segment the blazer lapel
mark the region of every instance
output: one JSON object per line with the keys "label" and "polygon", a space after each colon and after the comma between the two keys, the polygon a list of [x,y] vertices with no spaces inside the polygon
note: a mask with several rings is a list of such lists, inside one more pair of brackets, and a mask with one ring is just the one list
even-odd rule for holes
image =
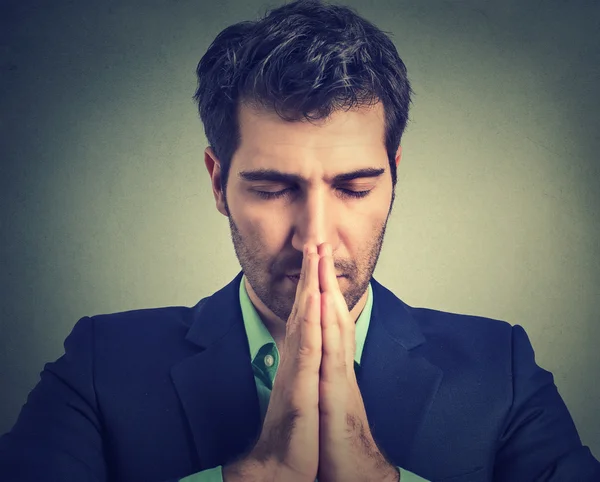
{"label": "blazer lapel", "polygon": [[242,276],[241,271],[234,280],[215,294],[199,303],[195,308],[194,320],[185,339],[203,348],[202,352],[187,358],[171,368],[171,375],[188,421],[197,450],[202,470],[224,464],[247,451],[255,442],[260,434],[261,426],[259,402],[250,357],[250,353],[239,301],[239,286]]}
{"label": "blazer lapel", "polygon": [[[202,470],[224,464],[250,449],[261,433],[260,410],[248,344],[239,301],[239,285],[244,272],[240,272],[230,283],[212,296],[204,299],[194,309],[194,320],[185,339],[202,348],[201,352],[186,359],[172,367],[171,375],[188,421],[198,453]],[[380,448],[394,465],[405,466],[409,460],[411,446],[421,424],[431,406],[443,376],[443,371],[413,350],[426,341],[417,323],[411,316],[406,305],[391,292],[371,277],[374,299],[371,319],[357,377],[372,433]]]}
{"label": "blazer lapel", "polygon": [[410,314],[407,306],[391,292],[372,278],[371,282],[373,289],[373,309],[357,378],[373,436],[381,449],[390,461],[399,467],[408,465],[412,443],[423,420],[429,411],[443,377],[442,370],[417,353],[416,347],[426,342],[417,323]]}

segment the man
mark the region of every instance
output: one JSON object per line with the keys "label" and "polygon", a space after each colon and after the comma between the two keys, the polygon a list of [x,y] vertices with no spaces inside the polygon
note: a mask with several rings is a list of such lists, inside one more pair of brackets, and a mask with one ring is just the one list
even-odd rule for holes
{"label": "man", "polygon": [[65,342],[65,355],[46,366],[12,430],[0,439],[0,481],[257,481],[261,480],[340,482],[418,480],[465,482],[600,481],[600,464],[580,441],[574,423],[553,382],[552,375],[536,365],[532,347],[522,327],[495,320],[410,307],[372,278],[393,204],[402,133],[406,124],[411,92],[405,68],[393,44],[382,32],[347,8],[300,0],[280,7],[258,22],[243,22],[221,31],[199,63],[197,99],[208,142],[205,159],[218,211],[229,219],[235,252],[243,269],[229,284],[192,308],[171,307],[81,318]]}

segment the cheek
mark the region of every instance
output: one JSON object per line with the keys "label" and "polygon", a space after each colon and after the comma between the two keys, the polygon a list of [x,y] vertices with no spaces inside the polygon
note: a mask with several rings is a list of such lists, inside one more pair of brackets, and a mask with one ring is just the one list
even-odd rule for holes
{"label": "cheek", "polygon": [[364,209],[364,211],[351,217],[351,222],[347,224],[347,236],[352,239],[347,240],[358,249],[369,249],[377,242],[386,223],[388,212],[388,208],[382,208],[382,202]]}
{"label": "cheek", "polygon": [[248,202],[242,202],[237,211],[237,221],[244,233],[252,238],[255,242],[260,243],[261,249],[266,249],[271,251],[281,244],[289,232],[290,227],[287,221],[280,211],[276,213],[273,209]]}
{"label": "cheek", "polygon": [[237,224],[244,227],[245,232],[260,231],[262,226],[263,226],[266,218],[264,211],[259,205],[251,201],[245,196],[237,192],[235,198],[235,203],[231,202],[230,205],[232,212]]}
{"label": "cheek", "polygon": [[384,223],[387,217],[389,209],[389,203],[392,198],[384,195],[378,195],[366,202],[359,208],[352,212],[350,216],[353,220],[353,224],[355,223],[358,230],[358,224],[364,230],[368,230],[380,226]]}

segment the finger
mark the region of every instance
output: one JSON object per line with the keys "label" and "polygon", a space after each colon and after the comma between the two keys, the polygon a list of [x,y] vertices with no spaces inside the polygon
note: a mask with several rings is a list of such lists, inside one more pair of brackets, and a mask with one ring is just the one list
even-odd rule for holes
{"label": "finger", "polygon": [[296,287],[295,298],[291,313],[286,324],[286,334],[293,330],[296,323],[297,315],[302,308],[304,301],[302,297],[303,290],[302,289],[304,282],[306,270],[307,260],[308,245],[305,245],[303,251],[303,256],[302,263],[299,280]]}
{"label": "finger", "polygon": [[344,367],[344,359],[340,334],[339,326],[335,319],[335,313],[329,293],[321,293],[322,358],[320,366],[319,395],[319,408],[320,434],[324,435],[330,443],[332,439],[339,443],[345,439],[347,432],[347,423],[346,418],[349,395],[349,386]]}
{"label": "finger", "polygon": [[[294,339],[292,352],[297,354],[301,346],[307,347],[319,344],[318,349],[320,352],[320,313],[313,314],[314,310],[320,310],[320,298],[310,299],[309,285],[311,277],[314,277],[314,266],[311,272],[311,256],[316,251],[316,247],[307,243],[304,247],[302,265],[299,280],[297,284],[295,300],[290,317],[286,326],[286,341],[289,336]],[[307,324],[314,327],[313,331],[318,332],[314,335],[307,334],[303,328]],[[318,339],[314,338],[318,335]]]}
{"label": "finger", "polygon": [[345,300],[341,291],[340,285],[336,275],[334,260],[330,243],[324,243],[319,246],[319,253],[327,262],[324,267],[323,272],[319,272],[319,279],[321,292],[328,291],[331,293],[332,299],[335,303],[343,303],[346,308]]}
{"label": "finger", "polygon": [[296,318],[297,314],[300,309],[303,302],[302,295],[306,269],[307,259],[308,245],[305,245],[303,249],[303,256],[302,263],[299,280],[296,286],[295,298],[291,313],[286,324],[286,334],[291,328],[291,326]]}
{"label": "finger", "polygon": [[299,281],[298,281],[296,293],[297,296],[305,290],[307,276],[306,276],[309,263],[309,254],[315,251],[315,246],[307,243],[304,247],[303,252],[303,257],[302,264]]}
{"label": "finger", "polygon": [[[320,256],[325,262],[323,265],[323,269],[319,269],[319,284],[321,292],[333,292],[335,286],[332,282],[330,272],[331,271],[329,266],[326,262],[329,259],[333,260],[333,257],[331,253],[331,249],[329,243],[322,243],[319,247],[319,252]],[[335,277],[335,270],[334,272],[334,279]],[[337,278],[336,281],[337,284]]]}
{"label": "finger", "polygon": [[309,285],[311,277],[311,273],[314,269],[311,271],[310,267],[311,259],[311,253],[316,252],[316,246],[307,243],[304,247],[303,254],[302,265],[298,282],[296,288],[296,292],[294,305],[292,311],[293,318],[296,319],[298,314],[305,310],[308,302],[309,292]]}
{"label": "finger", "polygon": [[355,327],[348,311],[348,307],[340,288],[339,282],[336,276],[335,266],[331,249],[331,245],[325,244],[322,248],[325,261],[321,275],[326,286],[325,291],[332,309],[335,314],[335,322],[337,323],[339,332],[339,341],[341,353],[340,355],[344,357],[344,367],[349,376],[354,374],[355,334]]}
{"label": "finger", "polygon": [[309,252],[307,262],[307,273],[305,283],[305,288],[306,293],[314,294],[319,295],[320,292],[319,287],[319,255],[317,252],[316,246],[312,245]]}
{"label": "finger", "polygon": [[301,296],[303,300],[303,304],[305,311],[304,317],[301,317],[301,323],[307,324],[310,331],[306,334],[312,339],[314,339],[314,343],[319,344],[318,348],[319,356],[321,353],[321,337],[320,318],[321,302],[320,298],[318,274],[319,264],[319,256],[314,245],[309,248],[307,259],[307,266],[305,276],[304,290]]}
{"label": "finger", "polygon": [[325,383],[332,383],[340,378],[340,374],[345,370],[346,356],[342,341],[338,317],[332,285],[333,282],[331,277],[335,278],[335,273],[331,273],[333,264],[329,255],[324,255],[320,258],[319,265],[319,279],[322,291],[321,294],[321,323],[323,350],[322,373]]}
{"label": "finger", "polygon": [[[346,401],[344,386],[346,379],[346,372],[343,347],[341,342],[339,326],[335,318],[336,314],[331,303],[331,299],[328,293],[321,293],[321,321],[322,343],[322,356],[320,370],[320,408],[324,415],[329,417],[340,411],[338,407],[345,407]],[[343,424],[341,419],[338,423]],[[335,422],[330,419],[330,423]]]}

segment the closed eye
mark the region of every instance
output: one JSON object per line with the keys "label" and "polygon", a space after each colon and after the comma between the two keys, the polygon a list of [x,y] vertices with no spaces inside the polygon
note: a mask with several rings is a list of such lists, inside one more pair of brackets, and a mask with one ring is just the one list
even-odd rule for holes
{"label": "closed eye", "polygon": [[[255,190],[253,190],[260,198],[265,199],[270,199],[282,197],[290,193],[294,188],[287,188],[280,191],[270,192]],[[363,198],[367,196],[372,190],[357,191],[341,188],[337,188],[342,194],[344,196],[355,198]]]}

